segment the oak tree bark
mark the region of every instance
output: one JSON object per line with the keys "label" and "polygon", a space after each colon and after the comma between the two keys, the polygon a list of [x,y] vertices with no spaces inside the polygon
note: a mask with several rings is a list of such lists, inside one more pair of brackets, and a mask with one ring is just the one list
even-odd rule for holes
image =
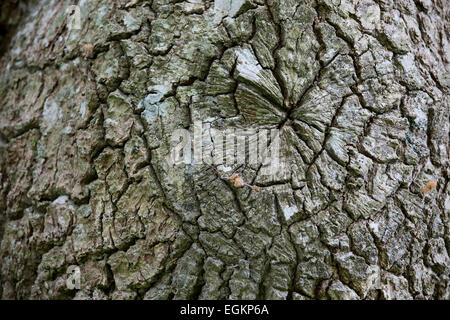
{"label": "oak tree bark", "polygon": [[[238,0],[229,1],[195,0],[91,0],[79,1],[60,0],[8,1],[1,3],[0,118],[0,297],[9,299],[449,299],[450,201],[449,172],[449,5],[443,0]],[[211,137],[211,129],[279,129],[284,172],[266,176],[263,164],[168,164],[167,158],[175,144],[170,135],[179,128],[194,133],[195,122],[202,123],[204,152],[214,153],[217,147]],[[69,266],[80,267],[80,288],[68,288]],[[71,4],[80,9],[80,29],[67,17]]]}

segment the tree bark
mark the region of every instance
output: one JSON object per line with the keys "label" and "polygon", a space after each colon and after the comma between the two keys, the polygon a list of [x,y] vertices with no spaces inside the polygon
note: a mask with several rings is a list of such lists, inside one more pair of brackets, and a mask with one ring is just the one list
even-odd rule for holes
{"label": "tree bark", "polygon": [[[450,299],[449,177],[449,6],[442,0],[215,0],[178,0],[18,1],[1,4],[0,113],[0,296],[5,299]],[[276,130],[258,150],[259,155],[279,142],[282,171],[267,175],[265,159],[252,164],[253,151],[233,152],[235,145],[226,143],[224,151],[244,157],[244,163],[203,162],[174,164],[167,159],[177,145],[171,134],[180,129],[190,131],[194,150],[201,141],[204,155],[217,155],[223,145],[212,132],[221,132],[227,139],[244,130]],[[79,285],[69,286],[76,274],[79,269]],[[80,26],[73,16],[80,12]]]}

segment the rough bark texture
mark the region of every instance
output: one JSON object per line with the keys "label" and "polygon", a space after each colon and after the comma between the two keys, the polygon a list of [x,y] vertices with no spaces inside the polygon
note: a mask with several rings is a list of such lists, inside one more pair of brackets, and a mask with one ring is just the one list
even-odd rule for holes
{"label": "rough bark texture", "polygon": [[[201,0],[80,0],[2,1],[2,45],[0,97],[0,296],[4,299],[143,299],[450,299],[449,174],[449,6],[445,0],[235,0],[227,16],[218,16],[213,1]],[[207,122],[211,128],[282,128],[282,153],[288,169],[273,179],[261,174],[262,166],[243,165],[231,167],[203,165],[168,166],[166,159],[173,145],[169,134],[180,127],[193,131],[195,121]],[[81,30],[67,29],[66,7],[77,3],[81,10]],[[81,290],[70,290],[66,285],[69,265],[81,268]],[[253,188],[234,183],[229,178],[232,172]]]}

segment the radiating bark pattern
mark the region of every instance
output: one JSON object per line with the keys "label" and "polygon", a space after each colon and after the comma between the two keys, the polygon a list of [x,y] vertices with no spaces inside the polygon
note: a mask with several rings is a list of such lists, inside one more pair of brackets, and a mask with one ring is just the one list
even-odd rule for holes
{"label": "radiating bark pattern", "polygon": [[[450,299],[449,172],[449,5],[441,0],[234,0],[226,15],[217,11],[212,0],[79,0],[6,1],[1,11],[2,44],[0,98],[0,297],[11,299]],[[263,165],[168,165],[167,158],[174,146],[170,133],[181,128],[193,133],[195,122],[203,122],[203,145],[211,147],[211,129],[225,130],[234,128],[279,129],[284,172],[273,176],[265,175]],[[81,29],[68,27],[66,9],[73,4],[81,9]],[[81,288],[71,290],[66,283],[69,265],[81,268]],[[233,174],[241,178],[244,186],[229,178]]]}

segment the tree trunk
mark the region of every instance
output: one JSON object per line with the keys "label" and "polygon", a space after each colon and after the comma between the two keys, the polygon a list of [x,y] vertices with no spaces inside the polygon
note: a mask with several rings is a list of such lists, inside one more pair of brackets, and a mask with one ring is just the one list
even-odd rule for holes
{"label": "tree trunk", "polygon": [[[0,168],[0,296],[5,299],[450,299],[449,172],[449,6],[442,0],[215,0],[103,0],[99,1],[13,0],[1,2]],[[174,133],[191,133],[178,141]],[[187,161],[173,162],[181,154]]]}

